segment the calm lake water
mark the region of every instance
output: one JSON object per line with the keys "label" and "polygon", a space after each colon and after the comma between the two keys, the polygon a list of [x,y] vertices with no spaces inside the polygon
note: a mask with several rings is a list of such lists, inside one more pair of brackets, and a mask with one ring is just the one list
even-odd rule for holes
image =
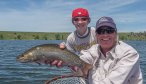
{"label": "calm lake water", "polygon": [[[65,67],[66,68],[61,68],[51,67],[48,65],[40,65],[33,63],[35,64],[20,63],[16,61],[16,57],[23,52],[28,49],[32,47],[40,44],[53,43],[58,43],[58,44],[63,41],[51,40],[34,40],[28,41],[22,40],[24,41],[18,40],[13,41],[11,40],[0,40],[0,75],[0,84],[44,84],[45,80],[47,80],[52,78],[55,76],[60,76],[58,75],[69,73],[70,71],[69,69]],[[143,75],[144,79],[144,84],[146,84],[146,66],[145,68],[146,62],[146,41],[127,41],[125,42],[131,45],[139,52],[140,56],[140,62]]]}

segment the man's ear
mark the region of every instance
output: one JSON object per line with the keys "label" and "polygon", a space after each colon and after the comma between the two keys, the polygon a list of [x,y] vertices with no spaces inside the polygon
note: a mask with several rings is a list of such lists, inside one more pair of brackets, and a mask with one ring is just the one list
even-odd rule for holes
{"label": "man's ear", "polygon": [[91,19],[89,18],[88,22],[89,21],[90,24]]}
{"label": "man's ear", "polygon": [[74,24],[73,19],[72,17],[72,24]]}

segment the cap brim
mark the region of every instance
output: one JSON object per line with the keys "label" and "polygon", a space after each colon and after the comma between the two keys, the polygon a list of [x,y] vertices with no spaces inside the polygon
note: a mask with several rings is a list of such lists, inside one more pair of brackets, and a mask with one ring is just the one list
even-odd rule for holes
{"label": "cap brim", "polygon": [[111,23],[109,23],[105,22],[107,23],[102,23],[97,25],[96,28],[97,29],[102,26],[108,26],[116,29],[116,28],[115,24]]}

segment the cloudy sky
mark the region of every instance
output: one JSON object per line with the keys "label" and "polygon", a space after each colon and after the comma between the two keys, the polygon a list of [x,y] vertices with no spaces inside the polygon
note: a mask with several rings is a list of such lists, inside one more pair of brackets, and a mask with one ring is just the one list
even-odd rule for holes
{"label": "cloudy sky", "polygon": [[146,0],[0,0],[0,31],[14,31],[33,32],[71,32],[75,30],[75,28],[72,24],[71,20],[71,16],[72,10],[76,8],[81,7],[88,9],[90,14],[91,19],[91,23],[88,25],[95,27],[96,22],[100,17],[105,16],[109,16],[113,18],[117,24],[117,25],[119,32],[141,32],[146,31],[146,7],[145,2],[146,4]]}

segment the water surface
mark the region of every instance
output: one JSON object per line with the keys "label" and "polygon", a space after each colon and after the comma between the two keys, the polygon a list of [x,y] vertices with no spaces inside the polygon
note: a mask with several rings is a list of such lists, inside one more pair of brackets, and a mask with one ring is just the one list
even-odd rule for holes
{"label": "water surface", "polygon": [[[23,64],[16,61],[16,56],[17,56],[26,50],[32,47],[40,44],[53,43],[58,43],[58,44],[63,41],[53,40],[30,40],[32,41],[18,40],[13,41],[11,40],[0,40],[0,75],[0,84],[44,84],[45,80],[47,80],[53,78],[54,76],[58,76],[62,74],[68,73],[71,71],[67,68],[61,68],[51,67],[48,65],[40,65],[33,63],[35,64],[28,64],[23,63]],[[125,42],[131,45],[139,52],[140,56],[140,62],[143,75],[143,77],[146,78],[146,66],[145,68],[146,62],[146,42],[144,41],[127,41]],[[144,80],[144,84],[146,83],[145,79]]]}

